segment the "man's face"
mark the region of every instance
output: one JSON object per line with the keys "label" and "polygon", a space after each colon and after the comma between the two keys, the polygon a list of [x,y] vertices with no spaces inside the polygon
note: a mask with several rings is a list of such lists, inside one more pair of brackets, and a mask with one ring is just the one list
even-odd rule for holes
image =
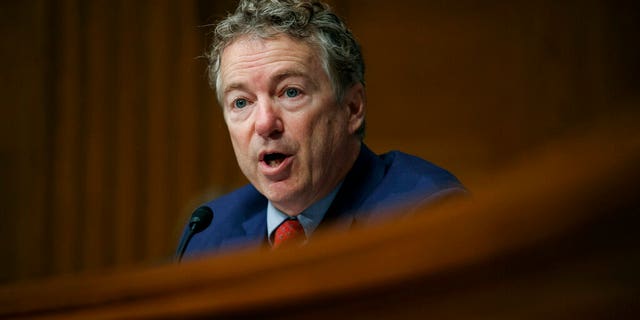
{"label": "man's face", "polygon": [[245,36],[233,42],[222,52],[220,72],[223,112],[237,160],[241,169],[250,182],[279,209],[290,215],[296,215],[314,202],[324,197],[344,178],[358,154],[360,142],[354,133],[364,119],[363,88],[358,84],[345,95],[344,103],[337,102],[329,79],[323,68],[318,53],[306,43],[284,36],[268,39]]}

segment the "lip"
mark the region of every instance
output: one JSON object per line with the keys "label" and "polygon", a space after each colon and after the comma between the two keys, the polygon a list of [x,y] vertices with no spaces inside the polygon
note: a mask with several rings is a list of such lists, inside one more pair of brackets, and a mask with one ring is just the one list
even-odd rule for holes
{"label": "lip", "polygon": [[[273,150],[275,151],[265,151],[260,153],[259,158],[259,170],[267,179],[277,181],[282,180],[288,177],[293,160],[293,155],[287,153]],[[280,153],[285,155],[285,158],[277,166],[273,167],[268,165],[264,160],[265,155],[274,153]]]}

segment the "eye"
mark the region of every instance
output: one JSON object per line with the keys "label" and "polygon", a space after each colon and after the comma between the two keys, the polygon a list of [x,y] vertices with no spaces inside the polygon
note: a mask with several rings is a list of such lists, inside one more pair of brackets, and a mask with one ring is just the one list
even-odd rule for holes
{"label": "eye", "polygon": [[294,88],[289,88],[285,90],[285,95],[290,98],[293,98],[299,95],[300,93],[298,89]]}
{"label": "eye", "polygon": [[235,108],[241,108],[239,109],[246,107],[248,103],[246,99],[235,99],[233,103]]}

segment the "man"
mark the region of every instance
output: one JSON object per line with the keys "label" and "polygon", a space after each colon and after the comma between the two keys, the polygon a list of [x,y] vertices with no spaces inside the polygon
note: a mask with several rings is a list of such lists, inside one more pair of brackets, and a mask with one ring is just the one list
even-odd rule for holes
{"label": "man", "polygon": [[186,249],[186,257],[244,247],[269,245],[278,246],[290,234],[296,234],[301,243],[309,240],[317,228],[332,225],[346,228],[384,218],[389,214],[397,215],[440,198],[465,192],[463,187],[453,175],[424,160],[399,152],[393,152],[377,156],[363,144],[366,104],[364,80],[364,65],[359,46],[346,26],[323,3],[302,0],[256,1],[240,1],[237,11],[217,25],[213,46],[208,56],[210,82],[215,87],[239,166],[251,184],[206,204],[214,213],[214,220],[209,227],[194,236]]}

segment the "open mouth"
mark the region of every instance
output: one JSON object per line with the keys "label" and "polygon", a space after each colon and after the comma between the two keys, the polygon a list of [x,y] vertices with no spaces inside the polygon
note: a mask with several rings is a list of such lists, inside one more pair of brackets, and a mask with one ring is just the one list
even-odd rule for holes
{"label": "open mouth", "polygon": [[263,160],[268,166],[272,167],[276,167],[280,164],[286,159],[287,155],[280,153],[272,153],[268,154],[265,154]]}

